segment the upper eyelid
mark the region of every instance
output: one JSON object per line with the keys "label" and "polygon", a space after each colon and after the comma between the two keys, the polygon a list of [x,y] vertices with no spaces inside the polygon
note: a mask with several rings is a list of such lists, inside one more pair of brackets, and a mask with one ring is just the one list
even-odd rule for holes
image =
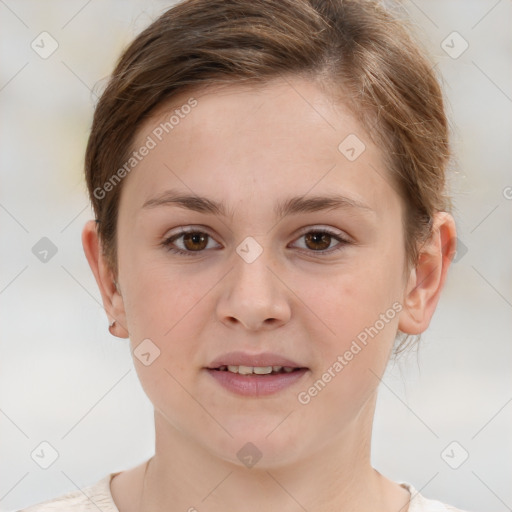
{"label": "upper eyelid", "polygon": [[[351,238],[346,232],[329,227],[325,227],[321,225],[312,225],[300,229],[298,234],[295,236],[301,236],[308,232],[315,231],[325,231],[333,235],[339,236],[343,238]],[[169,239],[173,237],[178,237],[183,234],[200,232],[204,233],[213,238],[215,238],[209,231],[209,229],[201,226],[186,226],[179,228],[179,231],[165,237],[165,239]]]}
{"label": "upper eyelid", "polygon": [[[352,243],[352,238],[344,232],[337,231],[333,228],[325,227],[321,225],[312,225],[300,229],[299,233],[295,235],[294,241],[308,233],[313,232],[325,232],[334,238],[338,238],[340,243]],[[179,231],[164,238],[164,244],[168,242],[173,241],[188,233],[203,233],[219,243],[213,235],[209,233],[209,229],[201,226],[183,226]],[[197,251],[198,253],[204,251]],[[193,253],[195,251],[189,251]]]}

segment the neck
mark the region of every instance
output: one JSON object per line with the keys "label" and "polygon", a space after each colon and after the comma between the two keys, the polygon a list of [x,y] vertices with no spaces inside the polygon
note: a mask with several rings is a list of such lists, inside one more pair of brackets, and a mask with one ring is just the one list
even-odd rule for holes
{"label": "neck", "polygon": [[296,458],[285,464],[256,464],[250,468],[222,459],[176,429],[160,414],[155,410],[156,447],[155,456],[151,459],[144,479],[140,511],[145,512],[158,512],[171,509],[192,511],[203,509],[213,512],[238,509],[242,506],[248,512],[260,512],[265,509],[272,509],[284,512],[295,512],[301,508],[310,512],[321,512],[329,510],[353,509],[363,512],[377,510],[397,510],[396,506],[406,512],[409,493],[380,475],[370,464],[370,444],[375,396],[369,402],[365,408],[354,423],[338,434],[336,438],[301,458]]}

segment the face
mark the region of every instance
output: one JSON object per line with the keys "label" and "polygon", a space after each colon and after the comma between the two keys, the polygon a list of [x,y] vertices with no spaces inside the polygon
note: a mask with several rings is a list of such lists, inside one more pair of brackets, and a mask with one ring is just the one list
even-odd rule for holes
{"label": "face", "polygon": [[[404,275],[405,257],[402,224],[403,205],[385,170],[383,155],[343,104],[334,102],[319,86],[296,77],[289,81],[275,81],[259,87],[228,86],[173,98],[173,107],[159,110],[140,130],[133,148],[150,147],[124,180],[118,219],[118,280],[122,298],[122,314],[134,350],[148,353],[134,361],[142,385],[157,412],[159,435],[181,435],[215,456],[242,465],[244,452],[255,450],[262,455],[260,466],[290,463],[341,441],[366,412],[386,366],[395,337],[405,288]],[[223,370],[223,366],[252,366],[289,366],[294,371],[269,375],[246,375]],[[179,196],[196,196],[204,199],[186,200]],[[177,108],[175,118],[163,128]]]}

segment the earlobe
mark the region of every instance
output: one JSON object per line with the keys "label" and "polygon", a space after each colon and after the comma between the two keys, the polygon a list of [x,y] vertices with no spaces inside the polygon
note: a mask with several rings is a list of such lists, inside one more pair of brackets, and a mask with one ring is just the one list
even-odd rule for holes
{"label": "earlobe", "polygon": [[408,334],[420,334],[426,330],[430,322],[440,297],[446,278],[448,269],[456,251],[456,233],[454,220],[452,216],[445,212],[437,212],[434,217],[431,236],[421,248],[416,266],[411,271],[404,294],[403,307],[398,325],[399,330]]}
{"label": "earlobe", "polygon": [[126,320],[123,299],[112,271],[107,263],[102,251],[101,244],[97,231],[96,222],[90,219],[85,225],[82,232],[82,244],[86,258],[93,273],[102,297],[103,306],[107,314],[109,325],[109,331],[114,335],[121,338],[128,338],[129,334],[126,325]]}

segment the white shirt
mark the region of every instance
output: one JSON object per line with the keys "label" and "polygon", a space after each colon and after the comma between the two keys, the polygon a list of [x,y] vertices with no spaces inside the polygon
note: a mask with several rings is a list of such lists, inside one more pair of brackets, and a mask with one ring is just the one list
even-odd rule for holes
{"label": "white shirt", "polygon": [[[82,491],[74,491],[44,502],[30,506],[17,512],[98,512],[99,509],[103,512],[120,512],[113,499],[110,488],[110,480],[120,472],[109,474],[96,483],[82,489]],[[419,494],[411,485],[403,482],[397,482],[403,487],[409,491],[411,495],[410,505],[408,510],[403,512],[465,512],[461,510],[434,500],[428,499]]]}

